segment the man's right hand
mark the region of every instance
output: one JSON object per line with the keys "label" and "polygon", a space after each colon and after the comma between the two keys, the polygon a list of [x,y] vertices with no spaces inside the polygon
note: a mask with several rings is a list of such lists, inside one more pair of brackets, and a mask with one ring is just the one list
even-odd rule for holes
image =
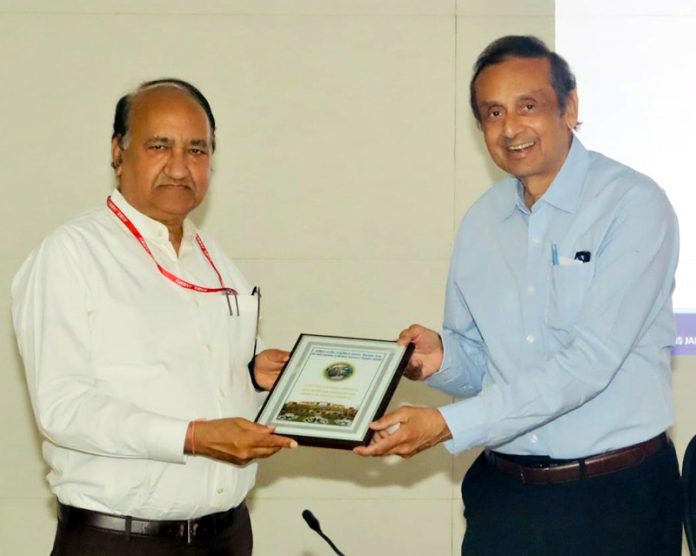
{"label": "man's right hand", "polygon": [[196,421],[188,425],[184,452],[242,465],[254,459],[269,457],[283,448],[297,448],[297,442],[290,438],[273,434],[274,428],[254,423],[242,418],[227,418],[207,421]]}
{"label": "man's right hand", "polygon": [[401,332],[397,341],[401,345],[406,345],[411,342],[415,345],[415,349],[410,359],[404,372],[405,376],[413,380],[423,380],[434,374],[442,366],[443,352],[443,346],[441,338],[437,332],[417,324],[414,324]]}

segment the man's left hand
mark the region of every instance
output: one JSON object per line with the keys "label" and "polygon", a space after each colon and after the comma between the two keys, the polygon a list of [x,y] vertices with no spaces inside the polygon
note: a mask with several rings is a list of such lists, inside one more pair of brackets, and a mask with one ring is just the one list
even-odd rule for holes
{"label": "man's left hand", "polygon": [[[396,411],[386,415],[371,424],[370,428],[376,431],[370,445],[357,447],[353,451],[357,454],[363,456],[374,456],[397,455],[408,458],[441,442],[451,438],[451,433],[445,420],[437,409],[416,407],[402,407]],[[399,426],[392,432],[386,430],[396,425]]]}
{"label": "man's left hand", "polygon": [[289,352],[277,349],[268,349],[259,353],[255,356],[254,369],[254,378],[257,384],[265,390],[270,390],[275,383],[283,366],[289,360]]}

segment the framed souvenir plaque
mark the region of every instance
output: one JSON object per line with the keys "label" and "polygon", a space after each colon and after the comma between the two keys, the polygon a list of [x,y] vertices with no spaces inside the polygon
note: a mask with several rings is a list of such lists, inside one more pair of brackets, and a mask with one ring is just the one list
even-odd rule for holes
{"label": "framed souvenir plaque", "polygon": [[299,444],[349,449],[368,443],[372,435],[369,423],[383,415],[404,369],[413,350],[413,345],[401,346],[394,341],[301,334],[296,343],[286,364],[256,419],[258,423],[275,427],[278,434],[294,438]]}

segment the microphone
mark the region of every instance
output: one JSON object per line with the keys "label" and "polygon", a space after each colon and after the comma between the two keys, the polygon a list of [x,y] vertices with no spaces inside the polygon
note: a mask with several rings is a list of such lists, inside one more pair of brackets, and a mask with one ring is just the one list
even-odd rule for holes
{"label": "microphone", "polygon": [[336,554],[340,556],[346,556],[341,552],[340,552],[333,542],[322,531],[318,520],[310,510],[306,509],[302,511],[302,516],[308,526],[324,539],[331,547]]}

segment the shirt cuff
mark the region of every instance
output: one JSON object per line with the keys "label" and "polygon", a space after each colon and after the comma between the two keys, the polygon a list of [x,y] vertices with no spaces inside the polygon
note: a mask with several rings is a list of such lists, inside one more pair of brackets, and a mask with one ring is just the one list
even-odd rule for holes
{"label": "shirt cuff", "polygon": [[443,355],[441,367],[438,371],[426,379],[425,383],[429,386],[445,392],[457,397],[467,397],[472,396],[478,393],[478,389],[468,382],[465,375],[460,370],[457,363],[459,359],[456,347],[452,345],[447,335],[441,335],[443,346]]}
{"label": "shirt cuff", "polygon": [[430,386],[434,387],[438,387],[437,383],[442,380],[442,377],[447,375],[447,372],[451,366],[451,360],[450,351],[446,345],[445,339],[441,333],[440,335],[442,346],[443,354],[440,368],[432,375],[423,381]]}
{"label": "shirt cuff", "polygon": [[438,408],[446,422],[453,438],[444,443],[445,448],[451,453],[455,455],[472,448],[484,446],[486,442],[485,425],[485,406],[481,399],[474,397]]}
{"label": "shirt cuff", "polygon": [[155,460],[173,463],[184,463],[185,459],[184,452],[184,448],[189,422],[187,421],[158,416],[153,418],[148,424],[145,434],[150,458]]}

